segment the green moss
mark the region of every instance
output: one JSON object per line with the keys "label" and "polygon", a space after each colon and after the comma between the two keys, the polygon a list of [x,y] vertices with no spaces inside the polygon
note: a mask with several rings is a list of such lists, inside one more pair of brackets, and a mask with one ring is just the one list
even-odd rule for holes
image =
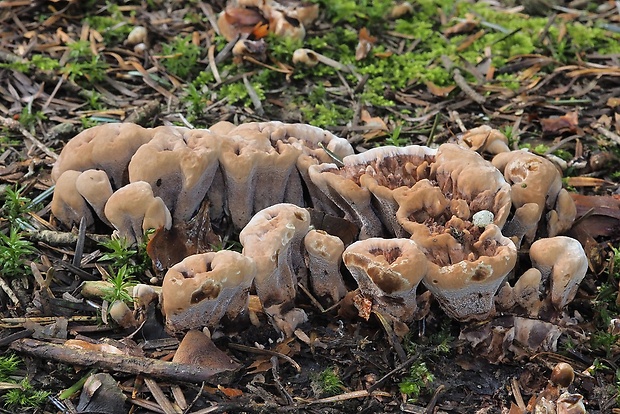
{"label": "green moss", "polygon": [[161,46],[164,57],[161,61],[164,67],[172,74],[182,79],[186,79],[196,71],[201,52],[200,47],[192,43],[191,35],[185,36],[178,36],[170,43],[165,43]]}

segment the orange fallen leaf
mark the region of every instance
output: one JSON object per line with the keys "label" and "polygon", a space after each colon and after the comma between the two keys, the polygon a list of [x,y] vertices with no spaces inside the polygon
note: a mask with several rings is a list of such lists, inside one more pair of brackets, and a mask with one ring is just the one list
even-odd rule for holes
{"label": "orange fallen leaf", "polygon": [[243,393],[241,390],[233,388],[229,388],[218,385],[218,390],[220,391],[229,398],[234,398],[243,395]]}
{"label": "orange fallen leaf", "polygon": [[543,132],[550,133],[556,133],[566,131],[575,132],[578,126],[578,115],[577,111],[572,111],[565,114],[565,115],[541,119],[540,121],[542,126]]}
{"label": "orange fallen leaf", "polygon": [[251,32],[255,39],[259,39],[263,38],[267,36],[269,32],[269,25],[258,22]]}
{"label": "orange fallen leaf", "polygon": [[430,92],[434,95],[440,97],[445,97],[449,95],[455,88],[456,87],[455,85],[451,85],[442,87],[437,85],[430,81],[425,82],[425,83],[429,91]]}

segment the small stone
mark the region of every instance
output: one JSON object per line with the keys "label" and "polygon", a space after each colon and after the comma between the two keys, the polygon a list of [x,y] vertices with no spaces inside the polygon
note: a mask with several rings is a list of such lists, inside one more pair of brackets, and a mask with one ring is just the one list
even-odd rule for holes
{"label": "small stone", "polygon": [[473,215],[472,217],[472,221],[475,226],[483,228],[492,223],[493,223],[494,218],[494,214],[490,211],[486,210],[481,210]]}

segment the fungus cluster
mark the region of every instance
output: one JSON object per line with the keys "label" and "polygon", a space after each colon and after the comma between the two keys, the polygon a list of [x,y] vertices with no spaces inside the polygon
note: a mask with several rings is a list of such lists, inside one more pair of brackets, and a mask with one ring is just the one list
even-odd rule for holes
{"label": "fungus cluster", "polygon": [[[110,124],[87,129],[68,143],[51,173],[57,184],[51,212],[61,222],[70,227],[86,216],[86,224],[112,225],[120,236],[139,242],[147,229],[169,228],[176,222],[187,222],[206,206],[215,228],[230,227],[238,233],[244,252],[208,252],[188,257],[168,270],[163,280],[162,307],[170,331],[196,329],[247,316],[248,294],[255,291],[274,326],[288,336],[307,316],[294,306],[299,283],[310,289],[322,305],[331,306],[343,298],[348,291],[341,272],[351,273],[369,309],[409,323],[417,310],[416,291],[421,282],[447,314],[458,320],[485,320],[494,314],[495,308],[532,317],[543,311],[562,310],[573,298],[588,266],[584,251],[576,240],[557,235],[569,229],[575,217],[575,205],[561,185],[561,174],[543,157],[524,151],[509,151],[503,134],[484,126],[470,131],[454,143],[444,144],[435,149],[422,146],[380,147],[355,155],[349,142],[314,126],[276,122],[251,123],[238,126],[223,121],[203,130],[166,126],[149,129],[130,124]],[[353,223],[359,228],[358,240],[351,243],[312,225],[308,207]],[[517,276],[517,248],[530,248],[530,262],[520,264],[531,269]],[[476,150],[497,154],[488,162]]]}

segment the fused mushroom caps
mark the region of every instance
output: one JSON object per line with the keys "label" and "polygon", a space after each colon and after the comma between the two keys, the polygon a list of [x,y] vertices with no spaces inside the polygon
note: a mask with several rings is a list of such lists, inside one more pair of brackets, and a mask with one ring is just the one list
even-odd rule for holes
{"label": "fused mushroom caps", "polygon": [[108,224],[110,224],[106,218],[104,212],[104,208],[107,201],[113,192],[108,176],[104,171],[98,170],[86,170],[77,177],[75,184],[77,190],[93,209],[99,218]]}
{"label": "fused mushroom caps", "polygon": [[400,206],[397,198],[418,182],[427,178],[430,170],[429,163],[433,161],[437,150],[422,146],[412,145],[405,147],[386,146],[371,149],[357,156],[360,166],[365,168],[359,170],[359,181],[361,186],[369,189],[373,197],[373,203],[382,222],[391,234],[401,238],[407,235],[396,219],[396,213]]}
{"label": "fused mushroom caps", "polygon": [[250,286],[256,273],[256,267],[252,259],[233,251],[221,250],[222,251],[198,254],[189,256],[169,269],[163,280],[161,297],[162,305],[162,312],[166,319],[166,327],[172,331],[176,331],[216,326],[225,315],[231,320],[246,312],[248,303]]}
{"label": "fused mushroom caps", "polygon": [[291,303],[295,298],[297,291],[298,275],[302,275],[305,270],[300,269],[304,262],[302,252],[302,240],[309,231],[310,221],[310,215],[306,209],[290,204],[282,203],[267,208],[257,213],[239,234],[239,239],[243,247],[243,254],[253,259],[257,267],[255,282],[256,291],[265,308],[284,303]]}
{"label": "fused mushroom caps", "polygon": [[52,170],[52,179],[56,182],[64,171],[71,170],[84,171],[90,169],[97,169],[105,171],[113,188],[118,189],[127,183],[126,172],[130,159],[139,147],[150,140],[152,136],[152,130],[130,123],[116,123],[114,124],[104,124],[87,129],[78,134],[67,143],[56,161]]}
{"label": "fused mushroom caps", "polygon": [[370,238],[365,240],[357,241],[345,249],[343,256],[344,263],[358,283],[361,293],[372,302],[373,309],[384,312],[404,322],[410,322],[417,307],[416,300],[416,288],[426,274],[428,261],[424,254],[411,239],[392,239]]}
{"label": "fused mushroom caps", "polygon": [[105,205],[104,212],[106,217],[118,232],[119,237],[125,238],[130,242],[141,242],[146,231],[150,229],[157,229],[161,228],[170,229],[172,223],[172,219],[169,211],[161,198],[154,196],[151,187],[148,183],[141,181],[128,184],[112,194]]}
{"label": "fused mushroom caps", "polygon": [[[360,227],[360,239],[382,236],[384,232],[384,228],[379,218],[372,207],[371,202],[371,192],[366,188],[361,187],[355,181],[342,172],[347,170],[345,169],[339,169],[336,164],[322,164],[309,166],[309,175],[314,185],[324,193],[340,210],[344,212],[344,218],[352,222]],[[350,163],[353,156],[347,156],[343,161],[346,167],[347,163]]]}
{"label": "fused mushroom caps", "polygon": [[85,223],[87,227],[94,224],[94,218],[91,211],[88,206],[87,202],[79,192],[76,183],[82,172],[73,170],[67,170],[57,179],[51,204],[51,209],[52,213],[59,221],[67,226],[79,225],[82,218],[85,218]]}
{"label": "fused mushroom caps", "polygon": [[[483,320],[489,317],[494,310],[494,296],[508,274],[516,265],[517,249],[513,242],[502,235],[500,229],[495,224],[489,224],[478,238],[464,245],[447,233],[426,237],[416,237],[416,242],[425,252],[428,259],[428,271],[422,282],[438,301],[444,311],[453,318],[461,321],[476,320]],[[456,228],[457,233],[465,230]]]}
{"label": "fused mushroom caps", "polygon": [[503,152],[509,152],[508,141],[507,137],[498,130],[485,125],[469,130],[460,136],[459,141],[459,145],[481,153],[486,152],[492,154],[497,154]]}
{"label": "fused mushroom caps", "polygon": [[[568,230],[574,220],[576,213],[574,204],[567,193],[562,191],[561,174],[550,161],[542,157],[524,150],[520,150],[496,155],[491,162],[503,173],[506,180],[512,187],[512,203],[515,209],[515,216],[517,216],[520,209],[533,202],[538,208],[535,215],[533,211],[518,216],[518,226],[510,226],[506,235],[510,237],[514,236],[518,238],[524,237],[527,242],[533,241],[540,221],[545,210],[551,211],[548,215],[549,236],[553,237],[559,232]],[[517,233],[516,230],[527,231],[525,234]],[[525,218],[530,220],[525,222]]]}
{"label": "fused mushroom caps", "polygon": [[454,144],[443,144],[438,149],[435,162],[431,166],[431,177],[435,179],[444,194],[451,194],[451,199],[467,199],[471,214],[483,210],[488,210],[494,214],[494,224],[501,228],[504,226],[510,212],[511,202],[511,192],[510,187],[500,172],[489,162],[485,160],[477,153]]}
{"label": "fused mushroom caps", "polygon": [[290,196],[291,186],[300,187],[299,178],[295,170],[297,160],[302,152],[302,148],[293,145],[286,139],[290,136],[285,132],[289,130],[293,132],[303,129],[301,124],[286,124],[277,121],[243,124],[228,132],[229,136],[239,135],[247,142],[249,147],[257,147],[254,156],[257,160],[252,192],[254,200],[253,211],[257,212],[272,205],[284,202],[294,201],[303,206],[303,196],[300,189],[295,191],[301,193],[296,196]]}
{"label": "fused mushroom caps", "polygon": [[340,266],[344,249],[344,244],[340,238],[331,235],[321,230],[313,230],[308,232],[304,238],[304,244],[308,259],[309,280],[313,293],[321,301],[329,306],[333,305],[342,299],[346,295],[347,290],[340,272]]}
{"label": "fused mushroom caps", "polygon": [[551,302],[555,308],[559,310],[563,308],[574,299],[579,285],[585,276],[588,268],[588,260],[582,245],[575,239],[564,236],[555,236],[557,237],[539,239],[532,244],[529,252],[533,266],[541,272],[543,283],[550,279],[550,292]]}
{"label": "fused mushroom caps", "polygon": [[190,130],[186,128],[165,126],[153,129],[153,138],[147,143],[141,146],[134,154],[128,166],[129,178],[130,182],[144,181],[150,184],[154,194],[162,199],[171,212],[175,220],[185,221],[189,220],[200,205],[210,188],[219,164],[218,162],[220,139],[205,130]]}

